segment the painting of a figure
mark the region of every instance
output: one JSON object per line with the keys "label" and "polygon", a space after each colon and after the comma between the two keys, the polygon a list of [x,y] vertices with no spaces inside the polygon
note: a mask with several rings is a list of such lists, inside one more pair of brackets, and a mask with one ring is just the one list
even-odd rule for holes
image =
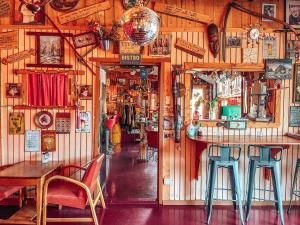
{"label": "painting of a figure", "polygon": [[40,63],[43,64],[62,64],[64,63],[63,60],[62,45],[61,38],[60,36],[40,36],[40,47],[39,51],[40,55]]}

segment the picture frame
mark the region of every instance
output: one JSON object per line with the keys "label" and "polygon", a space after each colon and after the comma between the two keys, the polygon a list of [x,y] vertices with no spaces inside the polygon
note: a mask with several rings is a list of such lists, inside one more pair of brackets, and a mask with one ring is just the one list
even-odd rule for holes
{"label": "picture frame", "polygon": [[286,23],[287,23],[295,28],[300,28],[300,1],[294,0],[286,0],[285,3],[285,13]]}
{"label": "picture frame", "polygon": [[126,79],[120,78],[118,79],[117,80],[117,85],[121,86],[125,86],[126,84]]}
{"label": "picture frame", "polygon": [[267,36],[263,38],[263,58],[266,59],[273,59],[277,58],[277,38],[272,36]]}
{"label": "picture frame", "polygon": [[22,96],[22,84],[20,83],[7,83],[6,86],[6,98],[21,98]]}
{"label": "picture frame", "polygon": [[300,65],[299,63],[295,63],[297,64],[294,64],[293,85],[293,103],[300,103]]}
{"label": "picture frame", "polygon": [[42,130],[41,133],[41,151],[44,152],[55,152],[56,150],[56,131],[54,130]]}
{"label": "picture frame", "polygon": [[170,56],[171,52],[172,42],[172,35],[170,34],[161,34],[155,39],[156,40],[149,45],[149,55],[152,56]]}
{"label": "picture frame", "polygon": [[57,112],[55,117],[55,127],[56,133],[61,134],[66,134],[71,132],[71,113],[69,112]]}
{"label": "picture frame", "polygon": [[[42,32],[27,32],[27,35],[32,35],[36,36],[36,64],[27,64],[28,67],[38,67],[61,68],[72,68],[72,65],[68,65],[64,64],[65,56],[64,43],[64,39],[62,38],[60,33]],[[72,34],[64,33],[63,35],[66,37],[72,37]]]}
{"label": "picture frame", "polygon": [[26,130],[25,133],[25,152],[39,152],[40,150],[40,146],[41,142],[40,137],[41,139],[40,131],[38,130]]}
{"label": "picture frame", "polygon": [[79,99],[83,99],[87,100],[92,99],[93,95],[93,86],[91,85],[79,85],[78,88],[78,97]]}
{"label": "picture frame", "polygon": [[137,5],[138,1],[139,0],[123,0],[123,5],[125,9],[129,9]]}
{"label": "picture frame", "polygon": [[[265,15],[275,18],[276,18],[276,4],[270,3],[263,3],[262,6],[262,14]],[[265,22],[270,22],[273,20],[265,19],[267,18],[262,18],[262,21]]]}
{"label": "picture frame", "polygon": [[[45,25],[45,16],[42,12],[32,13],[26,6],[22,1],[13,1],[13,24],[16,25]],[[31,3],[35,3],[35,1],[33,0],[28,0],[27,2]],[[42,9],[45,10],[45,8],[43,5]],[[43,1],[44,0],[40,1],[43,2]]]}
{"label": "picture frame", "polygon": [[297,40],[287,40],[286,46],[286,50],[285,52],[286,58],[291,59],[292,59],[293,63],[297,62],[299,59],[300,42]]}
{"label": "picture frame", "polygon": [[274,79],[278,80],[291,79],[292,77],[292,60],[290,59],[266,59],[265,62],[265,79],[269,79],[274,80]]}
{"label": "picture frame", "polygon": [[10,112],[9,115],[9,127],[8,125],[9,132],[7,132],[11,135],[25,134],[25,128],[24,113],[22,112]]}
{"label": "picture frame", "polygon": [[91,113],[89,112],[79,112],[76,126],[76,132],[79,133],[90,133],[91,131]]}
{"label": "picture frame", "polygon": [[73,36],[73,43],[75,48],[80,48],[89,46],[93,45],[97,45],[99,42],[98,38],[94,32],[90,31],[89,32],[81,33],[82,34],[77,34]]}
{"label": "picture frame", "polygon": [[242,57],[243,63],[250,64],[252,64],[257,63],[258,59],[258,49],[256,48],[243,48],[242,51],[242,55],[243,53]]}
{"label": "picture frame", "polygon": [[241,42],[242,44],[241,38],[236,36],[228,36],[226,42],[226,47],[231,48],[240,48],[241,46]]}

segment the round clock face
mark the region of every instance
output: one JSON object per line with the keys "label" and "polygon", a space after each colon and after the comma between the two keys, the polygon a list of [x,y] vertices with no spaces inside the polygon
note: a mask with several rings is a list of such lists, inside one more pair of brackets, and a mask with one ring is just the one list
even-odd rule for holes
{"label": "round clock face", "polygon": [[258,28],[252,28],[249,33],[250,38],[253,40],[257,40],[259,38],[260,32]]}

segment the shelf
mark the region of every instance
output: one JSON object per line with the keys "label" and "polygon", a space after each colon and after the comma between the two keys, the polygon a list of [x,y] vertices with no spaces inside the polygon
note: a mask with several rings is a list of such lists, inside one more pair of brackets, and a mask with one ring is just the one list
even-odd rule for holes
{"label": "shelf", "polygon": [[[56,109],[67,110],[76,110],[77,108],[77,106],[36,106],[20,105],[16,105],[12,107],[14,108],[12,109],[18,110],[22,110],[39,109],[47,109],[51,110],[52,108],[52,110]],[[80,110],[84,110],[84,106],[80,106],[79,109]]]}

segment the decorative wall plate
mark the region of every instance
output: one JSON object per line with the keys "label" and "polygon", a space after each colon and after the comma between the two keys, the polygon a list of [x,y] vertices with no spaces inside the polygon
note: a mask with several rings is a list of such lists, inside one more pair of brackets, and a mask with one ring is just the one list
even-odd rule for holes
{"label": "decorative wall plate", "polygon": [[51,127],[53,123],[53,117],[51,113],[47,111],[42,111],[38,112],[35,116],[35,120],[34,121],[37,127],[41,128],[42,129],[47,129]]}
{"label": "decorative wall plate", "polygon": [[79,2],[81,0],[52,0],[50,4],[53,9],[57,11],[64,12],[69,11],[75,8]]}

